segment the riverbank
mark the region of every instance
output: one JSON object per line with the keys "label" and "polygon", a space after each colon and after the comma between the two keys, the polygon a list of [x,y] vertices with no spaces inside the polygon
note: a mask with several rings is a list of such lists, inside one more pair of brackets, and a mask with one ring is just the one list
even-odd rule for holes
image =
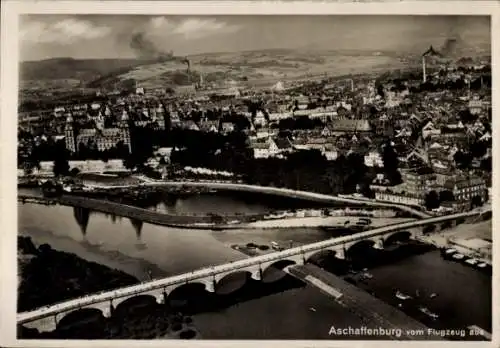
{"label": "riverbank", "polygon": [[492,221],[489,220],[471,224],[461,224],[453,228],[441,231],[438,233],[432,233],[418,237],[422,241],[436,246],[442,248],[453,248],[457,250],[461,253],[468,256],[477,258],[486,262],[492,265]]}
{"label": "riverbank", "polygon": [[20,268],[18,291],[18,313],[78,297],[90,293],[131,285],[139,283],[138,279],[124,272],[104,266],[95,262],[90,262],[80,258],[73,254],[55,250],[47,243],[36,247],[30,237],[18,236],[18,256]]}
{"label": "riverbank", "polygon": [[[240,227],[245,228],[267,229],[265,228],[284,228],[291,227],[289,228],[304,227],[338,227],[349,228],[350,225],[354,225],[359,219],[359,217],[355,215],[342,217],[336,216],[299,217],[293,217],[278,219],[257,221],[245,224]],[[371,218],[371,224],[364,226],[367,228],[372,228],[384,226],[391,224],[414,221],[416,219],[408,218]]]}

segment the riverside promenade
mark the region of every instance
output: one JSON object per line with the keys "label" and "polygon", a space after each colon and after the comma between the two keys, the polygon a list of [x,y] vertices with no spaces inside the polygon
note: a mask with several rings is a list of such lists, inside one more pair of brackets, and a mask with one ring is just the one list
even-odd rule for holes
{"label": "riverside promenade", "polygon": [[[336,196],[316,193],[312,192],[267,186],[251,185],[240,183],[209,181],[189,181],[185,180],[181,181],[162,181],[150,179],[142,176],[138,178],[145,182],[139,185],[114,186],[109,188],[116,188],[139,187],[143,186],[150,187],[160,187],[164,186],[181,188],[182,187],[200,187],[217,190],[239,191],[266,194],[311,201],[316,203],[333,204],[341,203],[352,206],[361,206],[379,208],[388,208],[403,211],[411,214],[419,218],[430,218],[432,215],[413,207],[405,205],[377,201],[372,199]],[[94,185],[95,188],[105,189],[107,187]]]}

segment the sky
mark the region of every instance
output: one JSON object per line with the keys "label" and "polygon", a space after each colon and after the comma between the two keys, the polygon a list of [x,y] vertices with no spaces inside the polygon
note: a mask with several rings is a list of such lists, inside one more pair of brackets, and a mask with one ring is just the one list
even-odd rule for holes
{"label": "sky", "polygon": [[176,55],[186,55],[216,52],[230,52],[276,48],[317,50],[348,49],[421,52],[431,45],[439,48],[450,38],[458,40],[461,44],[490,50],[490,17],[468,16],[352,16],[348,15],[336,16],[273,16],[175,16],[113,15],[23,15],[20,21],[20,57],[21,61],[62,57],[85,58],[132,58],[141,56],[151,49],[160,52],[172,52]]}

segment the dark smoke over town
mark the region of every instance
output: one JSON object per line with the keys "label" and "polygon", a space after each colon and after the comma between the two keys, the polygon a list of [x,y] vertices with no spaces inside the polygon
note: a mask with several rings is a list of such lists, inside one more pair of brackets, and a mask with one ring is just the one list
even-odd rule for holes
{"label": "dark smoke over town", "polygon": [[172,50],[166,52],[158,48],[152,41],[147,38],[143,32],[138,32],[133,34],[130,41],[130,46],[133,50],[137,57],[142,59],[162,61],[176,61],[187,65],[187,72],[190,73],[190,60],[184,57],[176,57]]}
{"label": "dark smoke over town", "polygon": [[138,58],[146,59],[163,60],[170,60],[175,58],[172,51],[168,52],[158,49],[154,43],[146,37],[144,33],[139,32],[132,35],[130,42],[130,46]]}
{"label": "dark smoke over town", "polygon": [[457,38],[448,38],[445,42],[440,50],[440,53],[445,56],[448,55],[453,55],[455,52],[457,48],[459,43],[459,39]]}

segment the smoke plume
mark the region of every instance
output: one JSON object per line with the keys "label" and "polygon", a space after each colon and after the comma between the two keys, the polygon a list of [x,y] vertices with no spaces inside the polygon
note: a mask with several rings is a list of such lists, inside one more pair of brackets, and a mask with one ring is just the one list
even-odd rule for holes
{"label": "smoke plume", "polygon": [[455,52],[459,43],[459,38],[448,38],[443,45],[440,50],[442,55],[447,56],[453,55]]}
{"label": "smoke plume", "polygon": [[150,40],[146,37],[144,33],[139,32],[134,34],[133,34],[130,40],[130,46],[133,50],[137,57],[142,59],[163,60],[168,60],[175,59],[172,51],[168,52],[158,49],[156,45]]}
{"label": "smoke plume", "polygon": [[190,73],[191,64],[190,60],[186,57],[175,57],[173,51],[166,52],[160,49],[150,40],[146,36],[143,32],[138,32],[133,34],[130,40],[130,46],[133,50],[138,58],[150,60],[165,61],[176,61],[187,65],[187,73]]}
{"label": "smoke plume", "polygon": [[459,16],[450,18],[448,25],[448,29],[446,35],[446,39],[442,46],[439,49],[440,53],[444,56],[450,57],[456,54],[458,49],[461,48],[458,46],[463,46],[464,42],[463,42],[460,34],[467,26],[467,22],[464,22],[463,18]]}

